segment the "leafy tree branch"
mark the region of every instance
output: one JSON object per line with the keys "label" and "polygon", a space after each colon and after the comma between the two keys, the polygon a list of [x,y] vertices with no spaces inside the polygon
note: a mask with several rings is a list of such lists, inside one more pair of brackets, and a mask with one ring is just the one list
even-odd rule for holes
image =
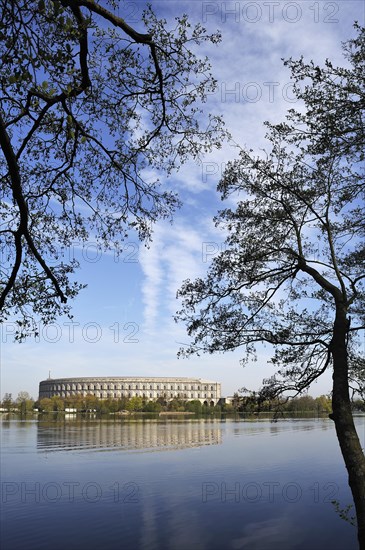
{"label": "leafy tree branch", "polygon": [[219,33],[209,35],[201,25],[191,26],[186,15],[177,18],[170,31],[166,20],[157,19],[150,6],[141,14],[140,29],[133,28],[116,14],[117,3],[111,1],[108,8],[92,0],[0,0],[0,53],[3,69],[0,79],[1,211],[3,222],[0,228],[2,263],[0,270],[0,313],[2,321],[14,315],[18,321],[20,339],[34,330],[36,316],[46,324],[62,313],[70,314],[70,299],[74,298],[83,286],[69,279],[79,265],[75,259],[67,261],[61,253],[75,242],[82,243],[91,235],[103,249],[123,250],[123,243],[131,231],[136,231],[140,239],[148,241],[151,237],[152,226],[160,218],[170,218],[180,203],[177,195],[159,182],[157,174],[163,172],[168,176],[189,158],[199,161],[204,153],[220,145],[225,134],[220,116],[203,116],[201,105],[217,84],[210,73],[207,58],[197,56],[199,46],[204,43],[217,44],[220,39]]}

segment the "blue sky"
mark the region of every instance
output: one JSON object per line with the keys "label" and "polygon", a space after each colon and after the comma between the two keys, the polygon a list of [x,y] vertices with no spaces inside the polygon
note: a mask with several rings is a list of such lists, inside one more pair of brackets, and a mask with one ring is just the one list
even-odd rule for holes
{"label": "blue sky", "polygon": [[[221,381],[223,395],[230,395],[242,386],[258,389],[262,380],[275,372],[268,362],[271,350],[262,348],[257,362],[242,369],[240,363],[241,351],[225,354],[177,359],[178,348],[189,341],[184,328],[174,322],[173,315],[180,306],[175,294],[184,279],[204,276],[212,257],[223,247],[224,237],[214,226],[213,217],[223,206],[216,188],[224,163],[236,156],[233,146],[227,145],[207,156],[201,165],[187,163],[165,183],[179,192],[184,206],[176,214],[172,225],[167,222],[159,222],[155,227],[153,241],[148,249],[131,234],[121,257],[117,258],[112,253],[102,254],[92,239],[82,248],[77,242],[69,253],[74,255],[82,262],[77,279],[89,285],[73,303],[74,324],[62,318],[51,327],[40,327],[40,338],[20,344],[13,343],[11,322],[4,326],[1,338],[1,398],[7,391],[15,396],[23,389],[37,398],[39,381],[47,378],[50,370],[52,377],[91,376],[192,376]],[[235,142],[257,150],[265,146],[263,121],[282,121],[286,110],[294,106],[288,70],[283,66],[282,58],[303,56],[320,64],[327,58],[342,65],[341,41],[353,36],[353,21],[365,22],[363,1],[319,2],[308,1],[288,2],[152,2],[154,9],[170,21],[177,15],[188,13],[193,22],[202,22],[209,31],[222,30],[223,42],[217,46],[204,47],[201,53],[210,57],[213,73],[219,83],[217,92],[210,96],[205,109],[214,114],[222,114]],[[143,33],[139,17],[144,3],[134,2],[120,3],[120,15]],[[329,374],[312,387],[310,393],[315,396],[330,391],[331,383]]]}

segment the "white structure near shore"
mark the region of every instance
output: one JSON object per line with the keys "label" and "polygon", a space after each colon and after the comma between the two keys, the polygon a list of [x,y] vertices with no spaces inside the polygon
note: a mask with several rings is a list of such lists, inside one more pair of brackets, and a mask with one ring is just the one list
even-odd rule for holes
{"label": "white structure near shore", "polygon": [[176,398],[189,401],[198,400],[209,405],[216,405],[221,397],[221,383],[197,378],[172,377],[83,377],[75,378],[48,379],[40,382],[39,387],[39,399],[55,396],[68,397],[74,395],[93,395],[101,399],[128,397],[138,396],[148,400],[155,400],[160,397],[169,400]]}

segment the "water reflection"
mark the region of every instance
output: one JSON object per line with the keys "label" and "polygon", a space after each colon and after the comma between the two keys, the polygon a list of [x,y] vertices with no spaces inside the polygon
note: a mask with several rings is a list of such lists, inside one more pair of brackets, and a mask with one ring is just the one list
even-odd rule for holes
{"label": "water reflection", "polygon": [[[300,550],[323,548],[356,550],[356,530],[338,517],[331,503],[333,497],[344,507],[352,502],[346,472],[335,435],[333,422],[328,419],[265,421],[251,421],[246,418],[204,419],[103,419],[54,417],[50,415],[37,421],[13,419],[3,422],[1,455],[3,484],[0,543],[5,550],[54,550],[96,548],[119,550],[123,547],[139,550],[221,550]],[[365,423],[363,418],[357,420],[359,434],[364,435]],[[165,451],[184,449],[173,454]]]}
{"label": "water reflection", "polygon": [[143,451],[174,450],[211,445],[217,445],[222,443],[221,424],[219,420],[193,420],[180,422],[144,420],[138,421],[118,421],[114,422],[106,421],[68,420],[66,418],[64,422],[39,421],[37,425],[37,449],[41,451],[90,450],[139,450]]}
{"label": "water reflection", "polygon": [[271,436],[276,436],[281,434],[286,431],[291,432],[303,431],[307,432],[315,430],[332,430],[334,425],[332,419],[331,421],[326,414],[326,416],[315,418],[309,420],[300,418],[287,418],[273,421],[273,418],[242,417],[233,431],[235,436],[254,436],[266,433],[270,433]]}

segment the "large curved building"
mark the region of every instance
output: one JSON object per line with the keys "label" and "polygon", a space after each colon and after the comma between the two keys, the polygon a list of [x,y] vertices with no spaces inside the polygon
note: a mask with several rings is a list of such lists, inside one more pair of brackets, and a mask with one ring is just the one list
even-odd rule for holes
{"label": "large curved building", "polygon": [[186,400],[199,400],[210,405],[217,404],[221,396],[221,383],[194,378],[176,377],[83,377],[81,378],[67,378],[55,379],[49,378],[40,382],[39,387],[39,399],[55,396],[66,397],[79,394],[84,395],[91,394],[101,399],[139,396],[148,400],[153,400],[163,396],[167,401],[176,398]]}

